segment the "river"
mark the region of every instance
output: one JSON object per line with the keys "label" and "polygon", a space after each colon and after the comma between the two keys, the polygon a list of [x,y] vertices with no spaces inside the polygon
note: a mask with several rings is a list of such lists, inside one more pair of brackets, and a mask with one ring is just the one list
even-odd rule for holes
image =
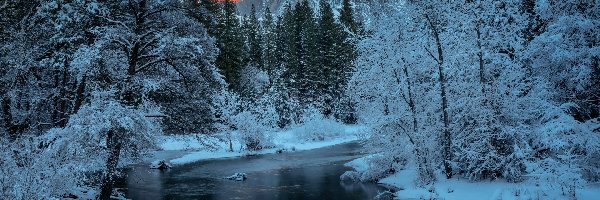
{"label": "river", "polygon": [[[149,169],[147,165],[136,165],[124,171],[127,175],[115,184],[125,192],[127,198],[136,199],[254,199],[260,200],[281,199],[299,199],[306,200],[341,199],[345,200],[360,199],[372,199],[381,193],[389,189],[375,183],[348,183],[340,181],[340,175],[350,169],[342,165],[347,162],[363,155],[360,151],[361,147],[358,143],[347,143],[313,150],[293,152],[286,152],[279,154],[271,154],[237,158],[207,160],[179,166],[164,171]],[[247,174],[248,179],[244,181],[233,181],[222,178],[240,171]],[[384,200],[390,197],[382,195]]]}

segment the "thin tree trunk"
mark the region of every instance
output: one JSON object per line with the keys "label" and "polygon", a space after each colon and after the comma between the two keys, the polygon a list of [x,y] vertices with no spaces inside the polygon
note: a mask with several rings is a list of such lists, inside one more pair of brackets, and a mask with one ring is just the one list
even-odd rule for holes
{"label": "thin tree trunk", "polygon": [[416,110],[415,105],[412,94],[412,87],[413,83],[409,78],[408,74],[408,70],[406,66],[404,66],[403,71],[405,76],[407,80],[408,99],[408,103],[410,110],[412,114],[413,126],[413,132],[417,133],[417,127]]}
{"label": "thin tree trunk", "polygon": [[[53,93],[49,96],[49,100],[50,100],[53,102],[49,105],[51,109],[52,110],[50,118],[51,121],[49,122],[51,123],[53,127],[59,125],[57,125],[60,118],[60,115],[58,107],[59,107],[59,101],[60,95],[55,94],[57,93]],[[59,88],[59,74],[54,71],[53,69],[54,83],[53,87],[55,88]]]}
{"label": "thin tree trunk", "polygon": [[[430,167],[427,156],[423,154],[420,150],[421,145],[417,141],[410,137],[409,138],[410,142],[413,144],[416,158],[417,158],[418,166],[423,179],[428,182],[424,184],[428,184],[429,181],[433,181],[434,177],[433,171]],[[416,107],[414,101],[412,93],[413,82],[409,78],[407,66],[404,66],[403,71],[407,81],[408,99],[408,104],[410,111],[412,115],[413,127],[413,134],[417,135],[418,129]]]}
{"label": "thin tree trunk", "polygon": [[481,35],[480,28],[481,22],[477,22],[476,28],[477,40],[477,46],[479,51],[477,55],[478,55],[479,63],[479,71],[481,87],[483,87],[481,89],[482,95],[485,95],[485,84],[486,86],[485,72],[483,56],[483,51],[481,43]]}
{"label": "thin tree trunk", "polygon": [[84,75],[78,85],[76,93],[76,97],[72,113],[77,113],[80,108],[81,107],[85,97],[84,95],[86,84],[86,82],[87,76]]}
{"label": "thin tree trunk", "polygon": [[434,39],[435,39],[437,48],[437,52],[438,54],[436,59],[437,63],[439,77],[438,78],[440,85],[440,93],[442,101],[441,105],[442,109],[442,115],[444,126],[442,141],[442,151],[444,170],[445,174],[447,178],[452,178],[452,169],[450,164],[451,158],[451,149],[452,139],[451,134],[449,128],[448,105],[446,91],[446,81],[443,64],[444,64],[443,55],[443,51],[441,42],[439,36],[439,31],[437,26],[430,17],[427,13],[425,16],[432,30]]}
{"label": "thin tree trunk", "polygon": [[64,64],[64,68],[62,76],[62,80],[61,84],[59,102],[60,103],[59,108],[60,108],[59,113],[59,119],[58,123],[59,127],[63,127],[66,125],[67,121],[68,114],[67,111],[67,90],[68,69],[68,62],[65,58]]}
{"label": "thin tree trunk", "polygon": [[100,200],[109,200],[113,189],[114,177],[116,173],[117,167],[119,161],[121,146],[120,137],[116,136],[114,130],[109,130],[107,138],[107,144],[110,151],[106,164],[106,171],[102,181],[101,190],[100,194],[98,198]]}
{"label": "thin tree trunk", "polygon": [[12,132],[11,133],[13,122],[11,108],[11,102],[9,97],[8,96],[4,96],[2,99],[1,105],[2,107],[2,111],[5,129],[8,131],[10,137],[12,137],[16,134]]}

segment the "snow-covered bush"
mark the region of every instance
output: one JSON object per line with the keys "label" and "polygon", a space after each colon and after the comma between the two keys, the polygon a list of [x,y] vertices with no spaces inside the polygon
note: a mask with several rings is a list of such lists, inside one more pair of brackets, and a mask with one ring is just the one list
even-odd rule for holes
{"label": "snow-covered bush", "polygon": [[356,159],[344,165],[355,169],[352,171],[347,171],[339,177],[344,181],[353,181],[372,182],[376,182],[381,179],[394,173],[398,170],[402,170],[404,166],[403,163],[394,162],[392,159],[385,157],[390,155],[378,154],[374,155]]}
{"label": "snow-covered bush", "polygon": [[581,164],[582,164],[582,177],[591,182],[599,182],[600,180],[600,148],[596,148],[596,149],[589,150],[587,155],[584,158]]}
{"label": "snow-covered bush", "polygon": [[326,117],[322,115],[319,109],[313,107],[304,111],[303,118],[302,116],[303,123],[296,128],[295,130],[298,137],[306,140],[321,141],[327,139],[334,138],[340,136],[344,134],[345,128],[343,124],[334,119]]}
{"label": "snow-covered bush", "polygon": [[144,109],[135,109],[124,107],[120,103],[108,100],[111,92],[106,93],[95,93],[91,103],[82,107],[77,114],[72,115],[65,128],[55,128],[35,137],[24,137],[11,142],[5,141],[0,142],[1,155],[0,166],[0,196],[4,199],[44,199],[50,197],[58,197],[68,194],[74,194],[85,184],[87,172],[99,170],[104,170],[109,152],[107,137],[108,131],[115,130],[115,136],[122,145],[120,165],[128,163],[146,150],[154,147],[154,136],[162,132],[157,123],[145,116],[155,110],[150,105]]}
{"label": "snow-covered bush", "polygon": [[531,154],[536,160],[536,167],[530,167],[529,170],[536,171],[543,169],[540,173],[550,173],[549,177],[555,177],[570,176],[567,178],[559,178],[555,182],[564,185],[578,185],[585,179],[589,181],[599,180],[598,172],[599,166],[597,158],[600,147],[600,134],[594,131],[591,121],[586,123],[580,122],[566,112],[568,105],[563,105],[560,107],[551,107],[542,115],[540,123],[543,124],[535,129],[531,135],[527,138],[531,146],[532,150]]}
{"label": "snow-covered bush", "polygon": [[[230,151],[233,151],[232,140],[236,139],[245,145],[246,150],[252,151],[261,149],[273,145],[269,134],[276,125],[276,118],[272,118],[266,115],[273,109],[266,109],[262,112],[252,109],[253,105],[252,103],[241,100],[238,94],[224,90],[220,95],[215,96],[214,102],[218,103],[215,112],[218,117],[215,121],[219,122],[214,126],[218,128],[218,132],[224,136],[226,141],[230,144]],[[243,108],[247,108],[244,112]]]}
{"label": "snow-covered bush", "polygon": [[156,140],[155,137],[162,134],[159,124],[151,115],[160,115],[158,108],[148,103],[143,104],[138,108],[128,107],[112,100],[112,92],[96,92],[90,104],[83,106],[77,114],[73,115],[64,129],[65,135],[59,135],[58,137],[70,138],[70,142],[80,145],[79,149],[84,149],[88,153],[97,153],[98,157],[106,156],[107,140],[108,135],[111,130],[115,131],[114,137],[118,138],[123,147],[121,154],[125,159],[130,158],[135,158],[145,151],[154,148]]}
{"label": "snow-covered bush", "polygon": [[58,197],[70,193],[75,194],[81,187],[85,178],[85,170],[94,169],[93,161],[89,163],[80,163],[71,159],[76,156],[82,156],[83,152],[75,149],[69,149],[69,141],[61,140],[57,140],[51,145],[40,145],[48,142],[43,137],[47,135],[53,135],[63,130],[53,129],[44,134],[42,137],[23,137],[11,142],[3,141],[0,144],[0,199],[45,199],[51,197]]}
{"label": "snow-covered bush", "polygon": [[278,123],[280,116],[276,108],[276,96],[275,91],[269,89],[257,99],[251,107],[252,112],[256,117],[257,122],[266,128],[270,130],[278,129]]}
{"label": "snow-covered bush", "polygon": [[233,123],[235,124],[236,130],[238,134],[239,139],[245,146],[246,150],[253,151],[260,150],[269,147],[273,145],[271,139],[267,133],[268,129],[258,122],[255,116],[251,112],[245,111],[233,116]]}

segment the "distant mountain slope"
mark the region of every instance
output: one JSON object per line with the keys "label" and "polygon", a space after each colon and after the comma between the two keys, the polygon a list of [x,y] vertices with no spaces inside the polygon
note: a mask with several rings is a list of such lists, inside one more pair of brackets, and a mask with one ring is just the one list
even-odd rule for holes
{"label": "distant mountain slope", "polygon": [[[267,7],[268,5],[271,10],[271,12],[277,15],[281,13],[286,2],[294,3],[300,0],[241,0],[237,5],[238,11],[241,15],[245,15],[249,14],[251,10],[251,6],[254,5],[258,11],[262,13],[265,9],[266,5]],[[318,4],[318,0],[309,0],[312,2],[310,3],[316,2],[317,4],[313,4],[315,5],[319,5]]]}

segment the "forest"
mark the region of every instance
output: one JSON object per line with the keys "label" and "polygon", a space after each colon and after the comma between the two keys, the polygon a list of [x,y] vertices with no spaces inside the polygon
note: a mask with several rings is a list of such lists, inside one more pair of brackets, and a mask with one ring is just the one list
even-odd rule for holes
{"label": "forest", "polygon": [[[0,199],[472,199],[595,199],[600,193],[600,14],[600,0],[510,0],[506,1],[462,0],[450,1],[386,0],[6,0],[0,2]],[[252,182],[277,179],[276,183]],[[144,181],[160,182],[160,190],[155,185]]]}

